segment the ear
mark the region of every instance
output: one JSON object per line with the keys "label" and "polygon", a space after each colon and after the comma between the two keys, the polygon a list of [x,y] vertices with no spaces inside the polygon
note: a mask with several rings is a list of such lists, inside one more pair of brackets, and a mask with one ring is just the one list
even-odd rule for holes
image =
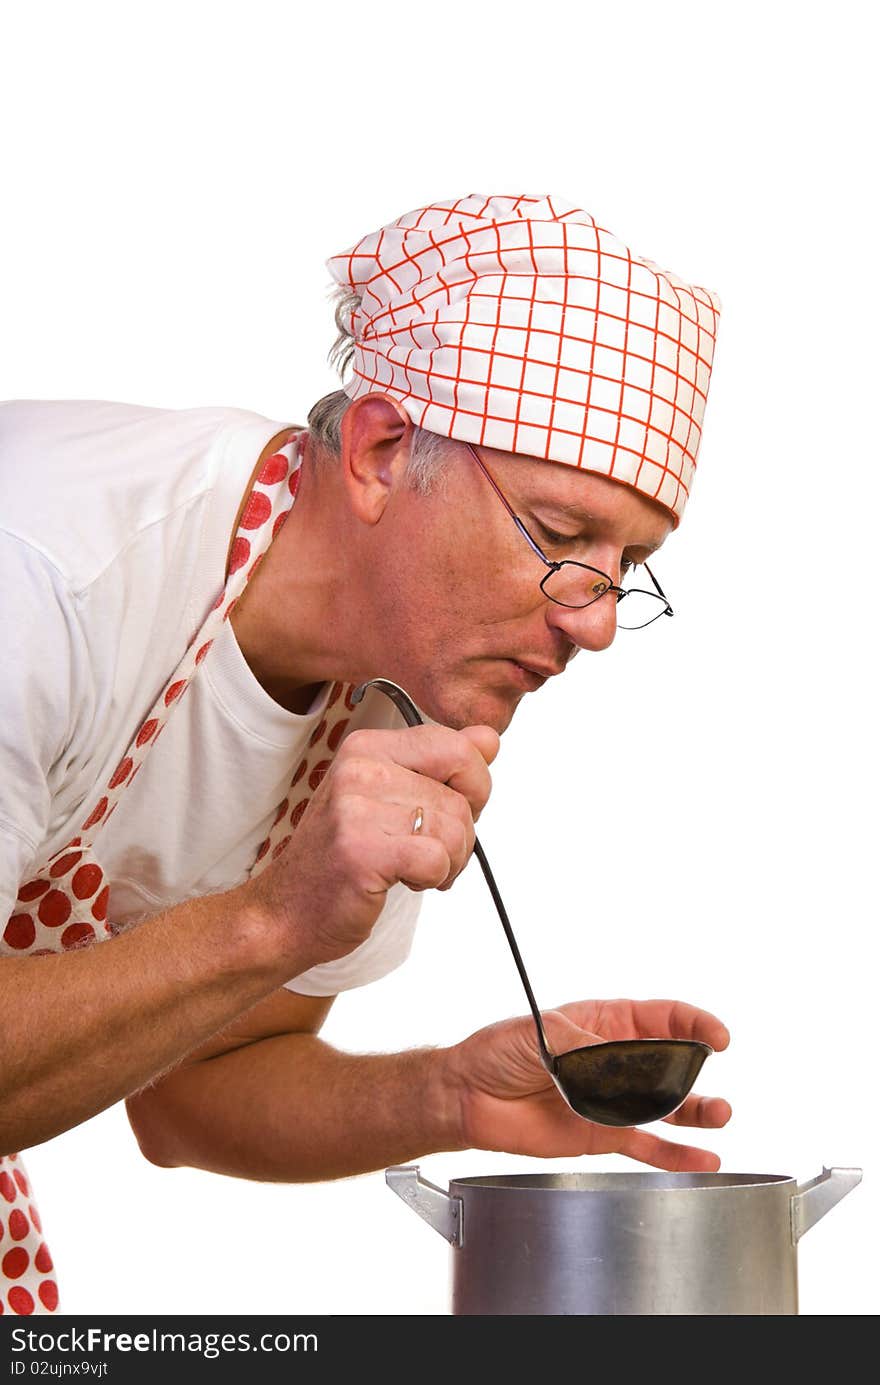
{"label": "ear", "polygon": [[394,491],[401,482],[408,462],[413,425],[405,411],[397,401],[384,394],[371,393],[354,400],[344,414],[341,426],[341,443],[340,460],[342,481],[354,514],[366,524],[375,524],[379,522]]}

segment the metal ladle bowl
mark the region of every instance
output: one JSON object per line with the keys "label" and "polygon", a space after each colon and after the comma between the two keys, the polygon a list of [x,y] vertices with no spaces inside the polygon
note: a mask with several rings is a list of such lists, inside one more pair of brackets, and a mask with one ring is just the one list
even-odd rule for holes
{"label": "metal ladle bowl", "polygon": [[[635,1039],[601,1042],[555,1055],[549,1050],[542,1020],[500,893],[480,842],[475,838],[474,850],[491,893],[524,988],[536,1028],[540,1058],[564,1100],[578,1116],[605,1126],[632,1127],[659,1120],[675,1111],[687,1097],[705,1061],[714,1050],[703,1042],[672,1039]],[[352,702],[360,703],[368,687],[375,687],[392,701],[409,726],[426,724],[413,701],[401,687],[381,677],[359,685],[352,694]]]}

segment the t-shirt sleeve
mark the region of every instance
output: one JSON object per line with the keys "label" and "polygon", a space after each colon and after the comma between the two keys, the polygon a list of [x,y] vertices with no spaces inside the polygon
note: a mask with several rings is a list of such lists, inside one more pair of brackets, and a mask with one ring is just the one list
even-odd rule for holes
{"label": "t-shirt sleeve", "polygon": [[413,891],[403,884],[396,884],[388,892],[385,905],[369,937],[357,948],[343,958],[319,965],[286,983],[286,989],[308,996],[328,996],[369,984],[380,979],[401,965],[410,953],[422,899],[421,893]]}
{"label": "t-shirt sleeve", "polygon": [[3,670],[0,679],[0,936],[13,909],[18,889],[32,865],[51,828],[53,777],[67,773],[76,754],[76,738],[80,712],[88,719],[90,677],[74,600],[50,562],[24,542],[0,530],[0,656]]}

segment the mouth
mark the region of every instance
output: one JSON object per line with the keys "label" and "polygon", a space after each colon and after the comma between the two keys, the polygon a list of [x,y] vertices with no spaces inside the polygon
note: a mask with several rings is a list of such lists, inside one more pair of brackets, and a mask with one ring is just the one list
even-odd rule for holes
{"label": "mouth", "polygon": [[557,675],[563,670],[554,667],[538,666],[533,666],[511,659],[506,661],[511,667],[518,682],[528,690],[533,691],[543,686],[549,678]]}

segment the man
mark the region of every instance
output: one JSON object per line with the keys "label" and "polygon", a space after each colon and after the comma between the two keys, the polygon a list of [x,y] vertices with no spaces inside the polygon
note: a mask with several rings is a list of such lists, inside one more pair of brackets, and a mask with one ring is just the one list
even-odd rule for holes
{"label": "man", "polygon": [[[606,649],[620,624],[637,627],[669,609],[656,578],[630,580],[679,522],[692,480],[716,330],[718,301],[635,256],[579,209],[551,198],[470,196],[413,211],[329,263],[342,291],[336,320],[354,372],[347,387],[314,406],[308,433],[234,409],[155,410],[111,403],[15,401],[0,407],[0,583],[5,664],[0,721],[0,1039],[3,1053],[0,1190],[12,1247],[0,1260],[0,1303],[11,1313],[53,1312],[58,1294],[18,1150],[52,1137],[123,1098],[142,1151],[151,1161],[279,1182],[340,1177],[442,1150],[473,1147],[548,1156],[617,1151],[663,1168],[716,1169],[717,1156],[638,1130],[591,1126],[566,1108],[538,1061],[531,1019],[503,1021],[449,1048],[370,1057],[337,1053],[317,1036],[337,992],[384,976],[407,956],[421,891],[450,888],[469,858],[499,739],[523,695],[563,669],[577,649]],[[584,1001],[546,1015],[549,1042],[561,1051],[603,1038],[684,1036],[724,1048],[728,1033],[716,1018],[681,1002]],[[354,685],[381,676],[404,686],[432,723],[408,729],[376,690],[356,703]],[[728,1103],[691,1096],[670,1121],[710,1129],[726,1122]]]}

